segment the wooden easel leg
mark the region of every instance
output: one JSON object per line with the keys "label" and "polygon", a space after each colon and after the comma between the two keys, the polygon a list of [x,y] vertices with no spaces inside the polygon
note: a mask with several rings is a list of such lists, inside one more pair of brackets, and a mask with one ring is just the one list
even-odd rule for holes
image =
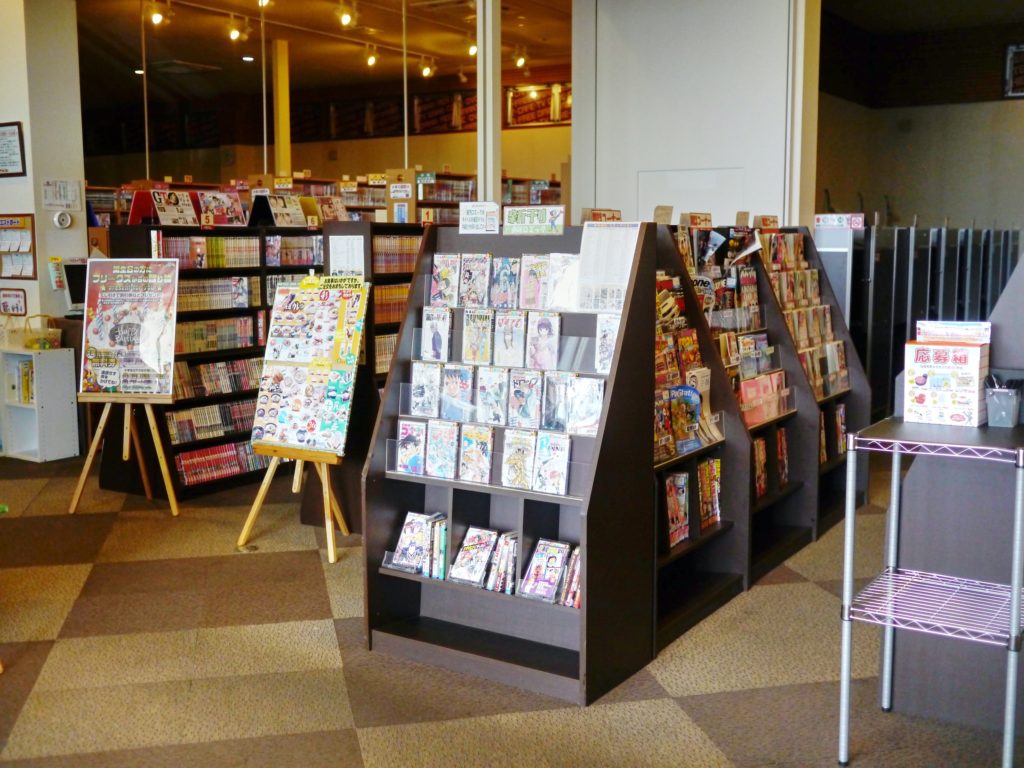
{"label": "wooden easel leg", "polygon": [[131,420],[131,439],[137,458],[145,495],[148,500],[153,500],[152,489],[147,468],[142,451],[137,425],[134,419]]}
{"label": "wooden easel leg", "polygon": [[253,527],[261,509],[281,459],[275,455],[271,460],[268,466],[266,473],[237,542],[237,547],[243,547],[248,541]]}
{"label": "wooden easel leg", "polygon": [[337,561],[337,553],[335,536],[333,515],[331,505],[331,490],[329,480],[329,476],[325,464],[319,462],[315,465],[320,476],[323,490],[323,499],[324,507],[325,525],[328,547],[328,556],[329,562],[333,564]]}
{"label": "wooden easel leg", "polygon": [[2,674],[4,670],[2,662],[0,662],[0,674]]}
{"label": "wooden easel leg", "polygon": [[[346,537],[350,535],[350,531],[345,521],[337,498],[333,491],[333,487],[329,485],[330,490],[330,502],[332,513],[342,533]],[[327,465],[321,465],[323,468],[322,482],[324,477],[328,479],[325,481],[329,484],[329,469]]]}
{"label": "wooden easel leg", "polygon": [[102,438],[112,407],[112,403],[106,403],[103,410],[87,454],[86,460],[68,510],[73,515],[76,511],[98,449],[102,442]]}
{"label": "wooden easel leg", "polygon": [[179,512],[175,493],[167,461],[160,438],[155,415],[152,405],[147,403],[144,406],[149,424],[156,453],[172,515],[177,517]]}
{"label": "wooden easel leg", "polygon": [[122,460],[126,462],[130,459],[131,435],[132,413],[132,404],[125,404],[124,409],[123,431],[122,440]]}
{"label": "wooden easel leg", "polygon": [[304,460],[298,459],[295,464],[292,487],[292,493],[297,494],[301,492],[303,483]]}

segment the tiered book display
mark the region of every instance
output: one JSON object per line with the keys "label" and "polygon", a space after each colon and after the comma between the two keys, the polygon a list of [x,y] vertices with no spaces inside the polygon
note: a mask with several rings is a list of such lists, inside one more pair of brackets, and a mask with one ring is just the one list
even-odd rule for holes
{"label": "tiered book display", "polygon": [[664,225],[658,229],[658,321],[655,338],[655,425],[654,472],[658,495],[656,511],[658,554],[656,563],[655,652],[659,651],[688,629],[748,586],[750,456],[751,444],[737,400],[731,395],[731,382],[690,277],[677,250],[674,234]]}
{"label": "tiered book display", "polygon": [[777,304],[781,311],[819,410],[818,472],[818,516],[814,528],[815,539],[841,518],[845,487],[845,474],[841,471],[845,457],[847,432],[855,432],[867,426],[870,419],[870,388],[812,238],[806,228],[790,228],[761,234],[762,256]]}
{"label": "tiered book display", "polygon": [[654,488],[649,479],[653,399],[653,344],[623,344],[624,339],[653,339],[656,244],[653,226],[626,224],[548,237],[460,236],[453,228],[427,229],[364,475],[364,535],[367,575],[367,630],[371,648],[425,661],[580,703],[590,703],[645,665],[653,656]]}
{"label": "tiered book display", "polygon": [[[324,259],[321,232],[294,228],[259,228],[223,227],[208,229],[132,225],[111,228],[111,248],[114,258],[147,254],[179,261],[179,305],[175,337],[174,403],[155,407],[163,448],[173,465],[172,477],[178,498],[185,498],[256,480],[267,465],[266,457],[254,455],[249,441],[254,415],[273,404],[257,402],[267,322],[268,299],[280,285],[295,284],[311,270],[321,272]],[[126,469],[118,452],[103,450],[100,481],[103,488],[136,491],[138,471]],[[143,432],[143,452],[153,451]]]}

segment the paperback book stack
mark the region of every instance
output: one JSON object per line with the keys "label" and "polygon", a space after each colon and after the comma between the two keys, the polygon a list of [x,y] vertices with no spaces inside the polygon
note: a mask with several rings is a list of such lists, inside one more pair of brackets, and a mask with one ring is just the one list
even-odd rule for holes
{"label": "paperback book stack", "polygon": [[805,257],[803,235],[799,233],[775,233],[761,234],[765,250],[769,280],[783,310],[784,317],[796,344],[799,358],[818,400],[842,392],[850,388],[844,341],[835,339],[832,326],[831,306],[822,303],[819,269],[809,267]]}
{"label": "paperback book stack", "polygon": [[723,439],[715,418],[710,411],[710,370],[703,364],[696,330],[688,326],[685,314],[685,302],[678,278],[659,272],[657,276],[657,318],[655,338],[654,456],[655,463],[667,461]]}
{"label": "paperback book stack", "polygon": [[568,492],[570,456],[573,436],[592,437],[598,434],[603,406],[605,380],[614,354],[619,320],[618,312],[595,312],[595,337],[562,337],[562,312],[581,312],[581,283],[579,254],[524,254],[521,258],[468,254],[435,254],[430,285],[408,383],[403,385],[394,466],[400,472],[563,495]]}
{"label": "paperback book stack", "polygon": [[410,511],[407,515],[394,551],[387,554],[383,563],[384,567],[416,574],[429,578],[442,580],[446,578],[447,551],[447,517],[442,512],[429,515]]}

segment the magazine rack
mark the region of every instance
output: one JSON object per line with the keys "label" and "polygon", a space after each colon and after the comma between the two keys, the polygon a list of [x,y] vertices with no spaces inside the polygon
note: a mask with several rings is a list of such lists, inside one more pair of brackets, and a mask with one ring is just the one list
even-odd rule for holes
{"label": "magazine rack", "polygon": [[[411,380],[411,360],[419,354],[415,339],[429,285],[433,253],[490,253],[496,256],[519,256],[525,253],[579,253],[582,229],[568,227],[562,236],[460,236],[454,228],[430,228],[425,235],[363,477],[363,523],[366,564],[366,629],[370,648],[461,671],[582,704],[590,703],[642,668],[653,657],[654,489],[650,474],[653,437],[653,351],[656,244],[654,226],[640,225],[614,357],[605,385],[603,418],[596,438],[574,436],[567,496],[399,473],[388,467],[388,442],[395,439],[403,383]],[[382,568],[385,552],[394,548],[407,511],[446,513],[450,560],[470,525],[518,531],[522,548],[521,575],[538,538],[565,540],[581,547],[582,598],[579,610]],[[562,336],[595,337],[594,314],[563,312]]]}

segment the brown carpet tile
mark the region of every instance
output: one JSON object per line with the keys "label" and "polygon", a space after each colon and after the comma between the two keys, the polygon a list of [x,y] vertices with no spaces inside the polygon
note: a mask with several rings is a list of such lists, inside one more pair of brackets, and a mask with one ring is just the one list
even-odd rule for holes
{"label": "brown carpet tile", "polygon": [[[171,518],[165,502],[99,489],[95,473],[89,480],[79,515],[65,514],[82,460],[37,465],[0,458],[0,501],[10,507],[0,522],[0,661],[0,765],[39,768],[161,768],[173,766],[280,768],[431,766],[736,766],[833,766],[837,739],[838,617],[843,524],[838,525],[664,650],[655,661],[588,708],[366,650],[361,536],[339,537],[339,563],[327,563],[323,530],[300,524],[289,472],[276,479],[252,538],[253,551],[239,554],[234,545],[257,487],[252,485],[182,502],[181,517]],[[877,705],[877,629],[857,626],[851,751],[855,767],[976,766],[997,764],[1000,734],[880,712]],[[861,510],[855,573],[861,586],[881,562],[888,466],[875,460],[872,505]]]}

